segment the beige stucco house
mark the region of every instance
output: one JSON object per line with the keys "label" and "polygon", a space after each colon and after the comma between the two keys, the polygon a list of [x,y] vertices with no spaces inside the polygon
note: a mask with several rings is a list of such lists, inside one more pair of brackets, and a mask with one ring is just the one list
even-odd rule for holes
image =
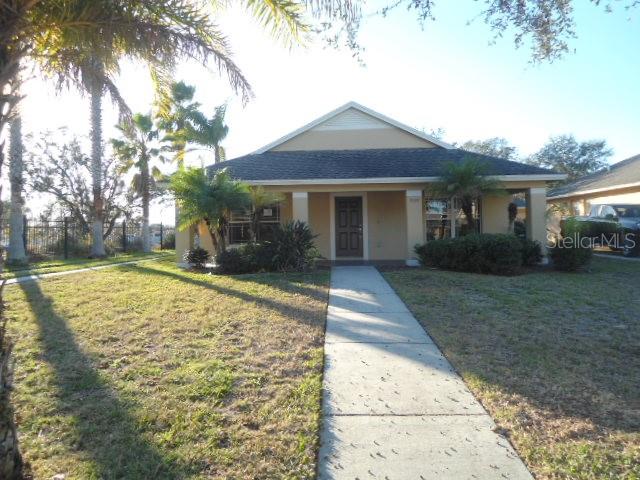
{"label": "beige stucco house", "polygon": [[[468,228],[455,198],[431,198],[428,186],[437,180],[444,165],[449,162],[462,162],[472,157],[487,163],[487,173],[499,179],[507,190],[526,193],[528,236],[545,244],[546,182],[563,178],[551,171],[507,160],[466,152],[358,104],[351,102],[313,121],[249,155],[210,166],[212,171],[224,168],[235,178],[282,193],[283,202],[263,210],[262,228],[266,235],[273,224],[293,220],[307,221],[317,236],[316,244],[323,257],[330,261],[399,262],[416,265],[414,246],[436,238],[457,236]],[[490,233],[506,233],[509,228],[507,211],[511,196],[479,198],[474,210],[480,231]],[[184,250],[191,247],[198,230],[200,245],[211,250],[211,244],[204,228],[178,232],[176,240],[177,255],[180,260]],[[232,216],[229,238],[231,244],[247,241],[248,219],[241,211]]]}
{"label": "beige stucco house", "polygon": [[604,170],[581,178],[574,182],[556,188],[550,191],[547,199],[549,203],[565,206],[570,214],[581,215],[588,215],[592,205],[609,204],[635,204],[640,205],[640,154],[614,164]]}

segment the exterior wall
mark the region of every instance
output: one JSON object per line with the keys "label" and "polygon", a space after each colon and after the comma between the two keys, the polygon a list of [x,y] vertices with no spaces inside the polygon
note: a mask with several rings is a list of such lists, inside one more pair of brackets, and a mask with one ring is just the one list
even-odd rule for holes
{"label": "exterior wall", "polygon": [[369,251],[371,260],[402,260],[406,259],[407,229],[405,199],[405,191],[391,191],[387,192],[368,192],[368,213]]}
{"label": "exterior wall", "polygon": [[[331,258],[331,214],[333,194],[346,194],[366,191],[368,230],[368,251],[370,260],[408,260],[412,258],[414,244],[424,242],[425,222],[424,197],[416,194],[428,188],[428,184],[410,183],[408,184],[370,184],[267,186],[269,190],[282,192],[284,197],[281,207],[281,222],[291,221],[293,214],[293,192],[308,192],[308,217],[311,228],[317,236],[316,243],[321,254],[326,258]],[[527,221],[528,230],[536,240],[545,240],[545,181],[534,181],[532,182],[506,182],[504,188],[527,190],[529,205],[533,205],[534,209]],[[507,207],[511,197],[485,197],[482,206],[482,228],[485,233],[504,233],[508,231]],[[176,255],[180,263],[183,252],[193,244],[193,230],[176,233]],[[199,228],[200,246],[213,252],[212,244],[206,228],[202,224]],[[302,196],[298,196],[297,201],[301,202]],[[410,225],[408,219],[412,219]]]}
{"label": "exterior wall", "polygon": [[191,249],[193,245],[193,240],[194,228],[187,228],[189,229],[180,230],[176,229],[175,234],[175,246],[176,260],[179,264],[183,262],[183,256],[186,250]]}
{"label": "exterior wall", "polygon": [[199,246],[214,255],[215,251],[211,237],[211,236],[205,224],[200,222],[197,229],[199,241]]}
{"label": "exterior wall", "polygon": [[512,199],[507,195],[503,196],[487,196],[482,199],[481,210],[481,228],[483,233],[509,233],[508,206]]}
{"label": "exterior wall", "polygon": [[329,259],[331,254],[330,221],[330,194],[323,192],[309,194],[309,224],[313,232],[317,236],[315,240],[316,245],[322,257]]}
{"label": "exterior wall", "polygon": [[388,128],[337,130],[326,131],[322,130],[310,130],[290,139],[271,150],[278,151],[317,150],[338,150],[388,148],[442,148],[430,142],[395,127]]}

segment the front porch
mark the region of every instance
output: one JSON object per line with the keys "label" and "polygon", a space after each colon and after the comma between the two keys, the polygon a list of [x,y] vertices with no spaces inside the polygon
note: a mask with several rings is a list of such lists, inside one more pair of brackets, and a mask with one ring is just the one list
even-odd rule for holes
{"label": "front porch", "polygon": [[[413,248],[433,238],[434,228],[444,236],[454,237],[464,233],[466,222],[455,199],[428,199],[428,184],[342,184],[344,185],[269,186],[265,188],[282,193],[283,199],[281,203],[265,210],[268,215],[263,215],[263,227],[266,232],[273,224],[296,220],[307,222],[316,235],[316,246],[327,264],[404,264],[413,266],[418,264]],[[543,183],[510,182],[504,186],[511,192],[525,192],[527,206],[526,229],[528,237],[546,245],[546,190]],[[511,196],[489,196],[481,198],[476,207],[478,230],[484,233],[508,233],[510,229],[508,211]],[[185,249],[193,247],[197,229],[200,246],[213,252],[211,242],[205,227],[176,233],[176,252],[180,260]],[[229,244],[247,241],[248,218],[242,215],[234,215],[231,222]],[[429,210],[435,202],[443,205],[441,211]]]}

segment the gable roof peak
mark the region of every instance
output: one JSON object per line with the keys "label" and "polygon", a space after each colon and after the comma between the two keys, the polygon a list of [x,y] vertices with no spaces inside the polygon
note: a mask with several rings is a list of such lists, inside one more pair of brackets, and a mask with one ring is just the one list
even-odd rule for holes
{"label": "gable roof peak", "polygon": [[425,140],[443,148],[450,149],[455,147],[426,133],[395,120],[387,116],[362,105],[354,101],[349,101],[343,105],[321,116],[299,128],[268,144],[251,153],[258,154],[266,152],[307,131],[340,114],[350,109],[354,109],[372,117]]}

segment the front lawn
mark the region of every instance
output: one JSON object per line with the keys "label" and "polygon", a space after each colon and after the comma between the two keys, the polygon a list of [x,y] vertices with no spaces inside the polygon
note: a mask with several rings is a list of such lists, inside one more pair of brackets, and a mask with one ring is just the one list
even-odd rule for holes
{"label": "front lawn", "polygon": [[37,262],[23,266],[14,266],[6,265],[1,278],[7,279],[32,275],[37,275],[101,266],[143,259],[147,257],[175,256],[174,252],[170,250],[163,250],[150,253],[137,252],[123,253],[119,253],[100,259],[79,258],[59,259],[48,260]]}
{"label": "front lawn", "polygon": [[499,277],[421,269],[388,270],[384,275],[408,305],[520,453],[537,478],[640,479],[640,267],[637,263],[595,258],[590,273],[570,274],[547,271],[515,277]]}
{"label": "front lawn", "polygon": [[324,328],[329,272],[306,274],[263,274],[229,277],[184,272],[170,260],[149,262],[8,287],[5,291],[10,332],[15,341],[16,385],[14,396],[22,449],[36,479],[49,479],[60,473],[65,479],[256,478],[314,478],[318,437]]}

